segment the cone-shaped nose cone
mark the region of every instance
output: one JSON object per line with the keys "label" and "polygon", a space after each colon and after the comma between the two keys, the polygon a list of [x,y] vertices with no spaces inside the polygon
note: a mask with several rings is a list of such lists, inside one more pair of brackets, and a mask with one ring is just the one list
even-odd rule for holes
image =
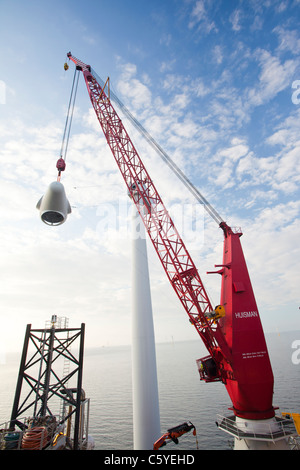
{"label": "cone-shaped nose cone", "polygon": [[69,202],[66,197],[64,186],[59,182],[57,181],[50,184],[45,194],[38,202],[36,207],[40,210],[40,214],[42,221],[48,225],[59,225],[65,222],[69,213],[71,213],[71,208]]}

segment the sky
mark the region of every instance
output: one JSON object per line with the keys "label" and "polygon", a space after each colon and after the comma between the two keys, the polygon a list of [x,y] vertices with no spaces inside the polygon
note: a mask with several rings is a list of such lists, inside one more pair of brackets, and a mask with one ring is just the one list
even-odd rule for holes
{"label": "sky", "polygon": [[[0,0],[0,136],[1,140],[0,201],[0,274],[1,354],[21,350],[27,323],[39,329],[54,315],[68,318],[71,327],[86,323],[86,347],[131,344],[131,203],[121,176],[94,114],[82,76],[80,78],[66,162],[67,167],[61,178],[73,211],[60,227],[49,227],[41,222],[35,205],[57,175],[56,162],[59,156],[74,71],[73,63],[66,72],[63,67],[68,51],[92,67],[104,81],[109,76],[112,90],[176,163],[230,226],[243,228],[242,243],[265,333],[300,330],[299,307],[300,109],[300,0],[123,0],[47,1]],[[220,276],[205,274],[222,262],[223,234],[162,161],[120,113],[126,127],[194,261],[214,306],[220,301]],[[156,342],[194,340],[198,338],[170,285],[152,247],[147,244]]]}

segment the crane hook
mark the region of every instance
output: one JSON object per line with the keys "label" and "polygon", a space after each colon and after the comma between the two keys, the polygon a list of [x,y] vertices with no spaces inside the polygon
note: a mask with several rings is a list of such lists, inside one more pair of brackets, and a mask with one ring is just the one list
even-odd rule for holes
{"label": "crane hook", "polygon": [[61,173],[61,172],[65,170],[66,164],[63,158],[61,158],[63,157],[59,158],[57,162],[56,167],[58,171],[58,174],[57,181],[60,181]]}

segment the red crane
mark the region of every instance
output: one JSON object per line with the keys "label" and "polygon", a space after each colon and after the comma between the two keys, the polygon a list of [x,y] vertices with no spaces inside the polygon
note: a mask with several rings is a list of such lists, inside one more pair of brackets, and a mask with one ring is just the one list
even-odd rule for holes
{"label": "red crane", "polygon": [[[112,103],[109,95],[105,91],[105,86],[99,84],[99,79],[89,66],[69,53],[68,58],[75,63],[77,70],[82,71],[91,102],[110,148],[129,191],[143,221],[147,232],[170,282],[185,310],[205,345],[209,355],[197,361],[201,380],[208,382],[217,381],[223,382],[229,394],[235,416],[255,420],[271,418],[275,415],[272,400],[274,380],[263,330],[240,240],[242,233],[229,227],[218,215],[204,199],[204,204],[223,231],[224,240],[223,260],[217,272],[221,277],[221,289],[220,304],[213,309],[197,269],[164,205],[160,196]],[[146,210],[141,210],[141,201]]]}

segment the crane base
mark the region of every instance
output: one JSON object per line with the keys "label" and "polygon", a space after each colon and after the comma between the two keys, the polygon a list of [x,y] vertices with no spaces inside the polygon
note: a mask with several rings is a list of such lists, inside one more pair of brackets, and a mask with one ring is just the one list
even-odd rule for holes
{"label": "crane base", "polygon": [[220,429],[234,436],[234,450],[289,450],[290,447],[288,442],[289,438],[295,437],[297,433],[295,426],[292,420],[281,418],[283,417],[275,416],[274,418],[262,420],[252,420],[240,418],[234,415],[226,417],[218,415],[218,420],[217,424]]}

